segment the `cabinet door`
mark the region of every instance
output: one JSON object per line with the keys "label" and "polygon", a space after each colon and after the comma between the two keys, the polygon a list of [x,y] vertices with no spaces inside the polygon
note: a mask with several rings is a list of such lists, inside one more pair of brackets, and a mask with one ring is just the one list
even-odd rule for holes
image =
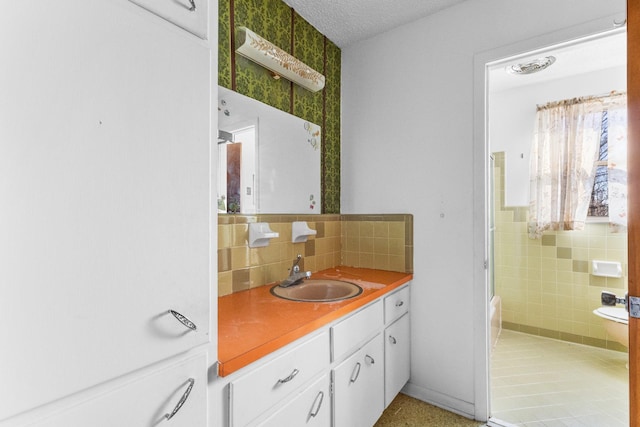
{"label": "cabinet door", "polygon": [[[0,342],[0,420],[182,352],[209,341],[209,221],[209,128],[210,50],[190,35],[149,24],[149,17],[127,1],[60,0],[53,2],[16,2],[4,4],[0,16],[0,46],[4,65],[0,69],[0,260]],[[197,331],[189,330],[167,312],[172,308],[197,324]]]}
{"label": "cabinet door", "polygon": [[332,371],[334,388],[333,404],[334,410],[334,427],[371,427],[383,412],[384,404],[384,352],[382,335],[379,334]]}
{"label": "cabinet door", "polygon": [[409,379],[410,375],[410,326],[409,313],[404,315],[385,330],[385,408],[389,405]]}
{"label": "cabinet door", "polygon": [[331,423],[330,380],[329,375],[326,374],[311,385],[303,390],[296,396],[286,400],[284,406],[265,420],[254,425],[262,427],[329,427]]}
{"label": "cabinet door", "polygon": [[[34,427],[102,427],[125,426],[152,427],[165,423],[174,427],[191,427],[207,425],[207,396],[206,355],[202,355],[185,361],[176,366],[168,368],[144,378],[40,422],[33,424]],[[166,416],[172,416],[169,421]]]}

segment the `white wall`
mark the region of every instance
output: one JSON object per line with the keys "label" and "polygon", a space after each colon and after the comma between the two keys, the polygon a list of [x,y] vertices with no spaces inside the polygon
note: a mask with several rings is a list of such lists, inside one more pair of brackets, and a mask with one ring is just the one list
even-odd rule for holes
{"label": "white wall", "polygon": [[626,91],[626,67],[619,66],[542,83],[529,85],[498,92],[489,92],[490,150],[494,152],[505,152],[506,168],[505,193],[505,202],[507,206],[529,206],[529,168],[530,150],[535,124],[536,105],[575,97],[604,94],[613,90]]}
{"label": "white wall", "polygon": [[412,372],[408,391],[417,397],[471,416],[486,417],[486,376],[477,374],[485,368],[475,360],[483,357],[483,336],[487,328],[474,312],[482,313],[483,282],[482,265],[484,258],[483,224],[484,212],[474,211],[483,197],[484,164],[481,147],[476,147],[474,121],[478,115],[473,108],[479,91],[474,86],[474,56],[489,51],[625,11],[625,1],[577,0],[468,0],[454,7],[365,41],[342,48],[342,213],[412,213],[414,217],[414,286],[412,290]]}

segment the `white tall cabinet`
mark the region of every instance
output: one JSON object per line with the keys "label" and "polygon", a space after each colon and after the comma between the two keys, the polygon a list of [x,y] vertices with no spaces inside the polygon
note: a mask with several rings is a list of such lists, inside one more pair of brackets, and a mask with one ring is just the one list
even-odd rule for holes
{"label": "white tall cabinet", "polygon": [[[217,126],[211,113],[212,59],[216,59],[205,28],[203,39],[126,0],[41,0],[28,2],[6,2],[0,15],[0,222],[0,425],[151,425],[176,407],[189,388],[190,394],[172,420],[175,425],[203,425],[206,420],[206,371],[216,360],[216,298],[211,296],[215,221],[210,204],[210,129]],[[87,424],[87,413],[108,412],[116,424],[96,420]],[[205,6],[196,13],[218,13],[215,4],[209,12]],[[179,322],[179,313],[193,323]]]}

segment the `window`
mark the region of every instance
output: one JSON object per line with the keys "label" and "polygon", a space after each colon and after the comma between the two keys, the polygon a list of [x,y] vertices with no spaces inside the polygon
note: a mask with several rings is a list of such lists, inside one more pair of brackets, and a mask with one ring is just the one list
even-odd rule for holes
{"label": "window", "polygon": [[577,98],[554,102],[538,107],[536,115],[536,130],[533,137],[530,173],[529,237],[538,239],[545,230],[583,230],[587,217],[606,218],[615,231],[626,229],[627,208],[626,136],[627,132],[626,95],[614,92],[606,96]]}
{"label": "window", "polygon": [[608,199],[608,115],[608,111],[604,110],[602,114],[602,119],[600,140],[599,153],[599,157],[595,164],[596,172],[594,182],[588,213],[588,217],[608,217],[609,212]]}

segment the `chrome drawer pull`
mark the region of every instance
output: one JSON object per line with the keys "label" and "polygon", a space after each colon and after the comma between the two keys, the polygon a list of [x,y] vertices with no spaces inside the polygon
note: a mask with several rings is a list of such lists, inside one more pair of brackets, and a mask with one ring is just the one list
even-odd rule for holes
{"label": "chrome drawer pull", "polygon": [[354,368],[354,370],[350,379],[350,383],[353,383],[358,379],[360,371],[361,365],[358,361]]}
{"label": "chrome drawer pull", "polygon": [[178,412],[184,404],[188,398],[191,392],[194,385],[195,381],[192,377],[188,381],[189,385],[173,410],[170,414],[168,413],[163,416],[167,419],[165,420],[171,420]]}
{"label": "chrome drawer pull", "polygon": [[397,307],[400,307],[404,305],[404,303],[402,300],[398,302],[394,305]]}
{"label": "chrome drawer pull", "polygon": [[196,7],[195,0],[189,0],[189,1],[191,5],[191,6],[188,10],[192,12],[196,10]]}
{"label": "chrome drawer pull", "polygon": [[[312,409],[309,415],[312,417],[316,417],[319,412],[322,405],[323,401],[324,394],[323,391],[320,391],[313,402]],[[316,405],[316,401],[317,402],[317,406],[315,410],[313,409]]]}
{"label": "chrome drawer pull", "polygon": [[291,374],[287,377],[283,379],[279,379],[278,382],[279,383],[286,383],[292,380],[299,372],[299,370],[298,369],[294,369]]}
{"label": "chrome drawer pull", "polygon": [[189,319],[185,316],[178,312],[174,310],[169,310],[167,311],[171,314],[186,327],[190,329],[195,331],[197,328],[195,324]]}
{"label": "chrome drawer pull", "polygon": [[392,344],[396,344],[397,342],[396,338],[390,335],[389,338],[390,343]]}
{"label": "chrome drawer pull", "polygon": [[367,354],[365,357],[365,360],[371,364],[375,364],[375,361],[373,357]]}

